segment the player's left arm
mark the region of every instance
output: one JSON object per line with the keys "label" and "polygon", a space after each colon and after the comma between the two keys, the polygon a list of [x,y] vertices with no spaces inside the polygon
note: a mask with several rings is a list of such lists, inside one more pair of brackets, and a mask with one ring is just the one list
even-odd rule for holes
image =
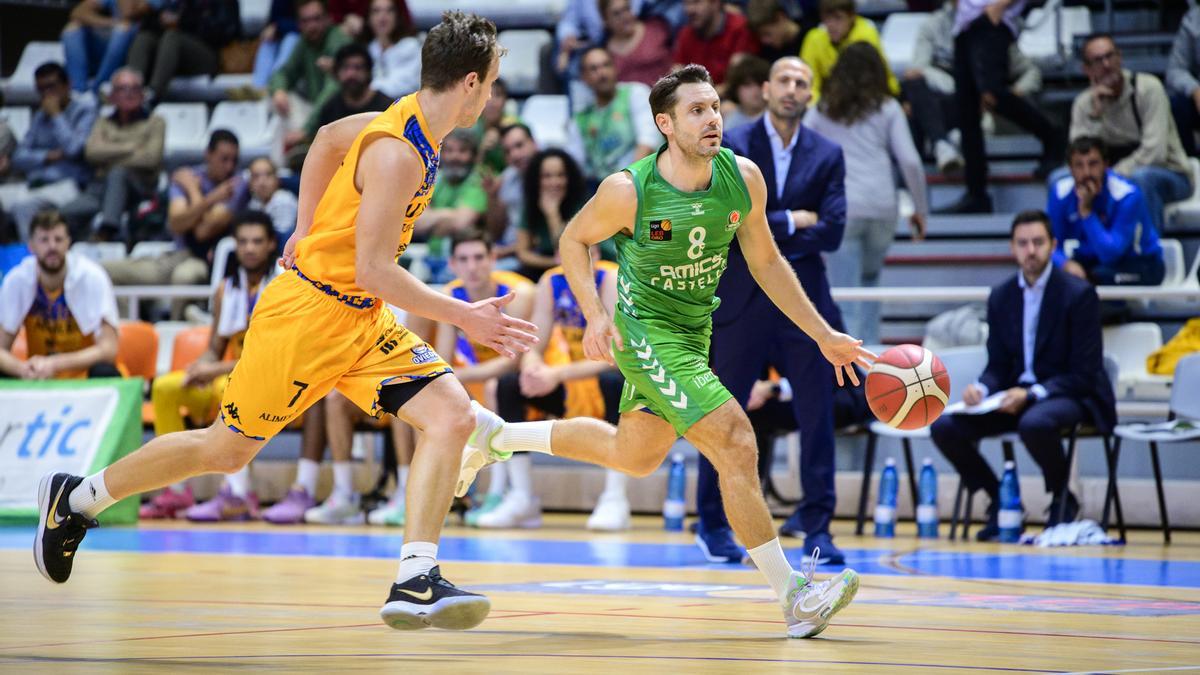
{"label": "player's left arm", "polygon": [[116,363],[118,347],[118,337],[116,328],[109,323],[101,323],[100,328],[96,331],[93,345],[76,351],[58,354],[46,358],[52,363],[52,369],[54,373],[69,370],[86,370],[101,362]]}
{"label": "player's left arm", "polygon": [[823,354],[834,366],[838,383],[843,384],[843,369],[853,384],[859,383],[853,368],[855,361],[867,367],[875,355],[861,346],[861,341],[834,330],[817,311],[807,296],[790,265],[779,251],[772,236],[765,217],[766,186],[760,171],[752,161],[738,156],[739,167],[752,199],[751,211],[736,233],[750,271],[758,284],[778,308],[803,331],[817,342]]}

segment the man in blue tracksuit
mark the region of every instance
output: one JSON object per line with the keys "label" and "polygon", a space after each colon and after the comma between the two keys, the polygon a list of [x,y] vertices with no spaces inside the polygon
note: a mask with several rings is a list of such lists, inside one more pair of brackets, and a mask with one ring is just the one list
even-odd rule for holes
{"label": "man in blue tracksuit", "polygon": [[1057,246],[1053,256],[1055,265],[1074,275],[1098,284],[1159,285],[1164,278],[1165,270],[1161,246],[1144,197],[1137,186],[1108,168],[1103,141],[1094,137],[1084,136],[1073,140],[1068,151],[1068,164],[1072,176],[1060,179],[1051,187],[1047,208]]}
{"label": "man in blue tracksuit", "polygon": [[[833,544],[828,528],[835,507],[833,401],[834,373],[813,342],[779,311],[754,280],[736,242],[730,248],[728,265],[716,293],[722,302],[713,317],[712,362],[716,374],[742,406],[746,405],[754,383],[771,364],[798,389],[791,402],[801,436],[801,480],[805,499],[780,531],[786,536],[806,532],[805,554],[819,546],[823,562],[844,564],[844,558]],[[810,97],[811,70],[796,57],[786,57],[775,62],[764,90],[769,110],[761,119],[726,132],[723,143],[737,154],[750,158],[759,166],[768,187],[767,218],[776,243],[791,264],[813,304],[831,325],[841,325],[841,316],[831,297],[821,253],[835,251],[841,243],[845,222],[844,161],[840,147],[799,124]],[[701,458],[697,498],[700,520],[696,539],[710,561],[739,561],[743,553],[735,543],[723,510],[717,479],[711,464]]]}

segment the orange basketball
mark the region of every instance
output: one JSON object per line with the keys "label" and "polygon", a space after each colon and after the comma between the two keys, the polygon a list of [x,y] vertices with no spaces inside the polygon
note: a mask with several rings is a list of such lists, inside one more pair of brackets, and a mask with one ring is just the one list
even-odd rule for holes
{"label": "orange basketball", "polygon": [[889,349],[879,356],[868,373],[865,388],[869,406],[878,419],[894,428],[912,430],[926,427],[939,417],[948,402],[950,382],[946,369],[938,357],[928,350],[918,345],[904,344]]}

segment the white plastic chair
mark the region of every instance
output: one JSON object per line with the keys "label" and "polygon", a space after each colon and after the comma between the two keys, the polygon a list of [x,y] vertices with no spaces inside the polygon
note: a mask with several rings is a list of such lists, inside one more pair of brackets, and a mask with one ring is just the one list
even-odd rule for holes
{"label": "white plastic chair", "polygon": [[1122,441],[1127,439],[1141,441],[1148,443],[1155,480],[1162,529],[1165,543],[1171,543],[1170,528],[1164,494],[1158,448],[1159,443],[1169,444],[1200,441],[1200,354],[1194,354],[1180,360],[1175,367],[1168,422],[1155,424],[1136,424],[1118,425],[1114,432],[1117,438],[1113,451],[1113,464],[1118,461]]}
{"label": "white plastic chair", "polygon": [[163,118],[165,122],[164,157],[169,168],[197,161],[203,154],[207,141],[206,133],[208,120],[207,107],[202,103],[161,103],[154,110],[154,114]]}
{"label": "white plastic chair", "polygon": [[268,21],[271,4],[271,0],[239,0],[239,14],[241,21],[243,35],[252,38],[259,34]]}
{"label": "white plastic chair", "polygon": [[542,48],[553,40],[549,31],[538,29],[502,30],[498,36],[498,42],[508,50],[508,54],[500,61],[500,74],[507,84],[511,94],[517,96],[531,94],[537,90],[540,71],[541,54]]}
{"label": "white plastic chair", "polygon": [[1183,248],[1181,242],[1175,239],[1160,239],[1160,245],[1162,249],[1165,272],[1164,278],[1161,285],[1165,287],[1177,287],[1182,286],[1185,280],[1185,264]]}
{"label": "white plastic chair", "polygon": [[223,128],[233,132],[239,139],[239,152],[243,160],[272,155],[281,128],[278,118],[271,115],[269,104],[267,100],[248,102],[223,101],[216,106],[209,121],[206,136],[210,136],[215,129]]}
{"label": "white plastic chair", "polygon": [[1200,220],[1200,160],[1193,157],[1188,159],[1192,175],[1193,192],[1189,197],[1181,201],[1166,204],[1164,208],[1164,222],[1171,225],[1175,226]]}
{"label": "white plastic chair", "polygon": [[31,125],[32,113],[31,109],[25,106],[7,106],[0,109],[0,117],[6,121],[17,142],[23,138]]}
{"label": "white plastic chair", "polygon": [[134,245],[129,254],[130,259],[151,258],[158,257],[174,251],[176,247],[173,242],[163,241],[139,241]]}
{"label": "white plastic chair", "polygon": [[527,98],[521,110],[521,117],[529,127],[540,147],[564,147],[568,139],[567,126],[571,119],[568,98],[564,95],[534,95]]}
{"label": "white plastic chair", "polygon": [[125,244],[118,242],[86,242],[80,241],[71,245],[70,252],[82,255],[98,263],[111,260],[120,260],[126,258]]}
{"label": "white plastic chair", "polygon": [[46,42],[36,41],[27,43],[22,53],[16,67],[5,88],[6,100],[8,104],[33,104],[38,102],[39,97],[36,91],[34,72],[42,63],[51,62],[64,63],[66,59],[62,42]]}
{"label": "white plastic chair", "polygon": [[[1037,62],[1056,61],[1059,56],[1059,46],[1061,46],[1063,56],[1070,59],[1074,51],[1074,40],[1076,36],[1093,33],[1090,11],[1087,7],[1062,7],[1060,1],[1056,0],[1032,10],[1027,17],[1024,28],[1018,40],[1019,49],[1031,59]],[[1061,11],[1061,27],[1053,14],[1057,11]],[[1055,40],[1056,27],[1059,27],[1057,44]]]}
{"label": "white plastic chair", "polygon": [[929,13],[897,12],[888,15],[882,26],[881,41],[885,57],[893,72],[899,77],[910,68],[914,55],[917,37],[921,27],[930,15]]}
{"label": "white plastic chair", "polygon": [[1119,371],[1118,379],[1115,383],[1119,398],[1125,398],[1135,387],[1149,383],[1160,386],[1170,381],[1170,377],[1150,374],[1146,370],[1146,359],[1153,352],[1161,347],[1163,343],[1161,328],[1156,322],[1137,322],[1103,328],[1103,352],[1117,363]]}

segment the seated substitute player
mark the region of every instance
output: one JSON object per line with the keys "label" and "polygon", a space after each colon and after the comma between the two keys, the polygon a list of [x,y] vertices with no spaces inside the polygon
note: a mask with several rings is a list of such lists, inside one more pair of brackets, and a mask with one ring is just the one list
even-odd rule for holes
{"label": "seated substitute player", "polygon": [[[582,347],[587,322],[569,286],[564,269],[558,266],[547,270],[538,284],[532,321],[538,326],[540,340],[537,346],[522,357],[520,373],[510,373],[500,378],[497,392],[498,412],[504,419],[523,420],[527,405],[561,418],[587,416],[603,418],[613,424],[617,424],[624,380],[619,371],[607,363],[588,360]],[[532,490],[532,461],[526,452],[494,468],[507,466],[511,488],[501,504],[493,511],[479,517],[477,525],[482,528],[523,527],[540,525],[540,508]],[[626,492],[628,477],[619,471],[607,468],[604,490],[587,522],[588,530],[620,531],[630,528],[630,507]],[[599,247],[592,247],[596,267],[595,280],[602,301],[608,310],[615,306],[617,266],[613,263],[599,260]]]}
{"label": "seated substitute player", "polygon": [[[33,254],[9,272],[0,288],[0,377],[34,380],[94,377],[117,377],[121,374],[114,365],[118,347],[118,317],[112,285],[102,267],[79,255],[68,253],[71,243],[67,223],[58,211],[45,210],[32,217],[29,248]],[[28,359],[23,362],[10,352],[21,326],[25,327]]]}
{"label": "seated substitute player", "polygon": [[533,325],[502,313],[513,295],[468,303],[430,289],[396,263],[411,239],[413,223],[427,205],[435,182],[440,141],[455,127],[472,126],[486,102],[502,56],[492,21],[459,12],[446,12],[422,45],[422,89],[393,103],[385,113],[351,116],[320,130],[304,163],[297,230],[284,248],[283,265],[291,269],[269,285],[253,313],[243,352],[225,391],[218,420],[206,429],[164,435],[92,476],[48,473],[39,486],[40,524],[35,536],[35,558],[40,573],[59,584],[68,580],[79,543],[100,512],[122,498],[205,473],[240,470],[285,425],[335,387],[373,416],[391,412],[422,431],[412,464],[400,568],[380,617],[396,629],[468,629],[484,621],[491,607],[486,597],[460,590],[442,577],[436,558],[441,526],[450,506],[463,447],[478,438],[477,424],[492,419],[473,404],[445,361],[394,319],[384,302],[462,327],[473,340],[512,357],[536,342]]}
{"label": "seated substitute player", "polygon": [[[535,451],[586,461],[642,477],[656,470],[678,437],[684,436],[711,460],[718,473],[725,509],[734,530],[776,594],[784,612],[790,637],[810,637],[824,630],[832,616],[848,604],[858,588],[858,575],[849,568],[830,580],[814,583],[811,570],[803,575],[793,571],[782,550],[757,479],[755,437],[745,413],[708,367],[712,312],[720,301],[714,294],[735,235],[753,276],[780,309],[816,342],[841,384],[843,369],[856,384],[853,363],[867,364],[874,356],[857,340],[830,327],[813,307],[790,266],[776,248],[765,215],[766,185],[756,164],[721,147],[722,127],[719,96],[706,69],[693,63],[659,79],[651,93],[651,109],[667,143],[655,153],[604,179],[596,195],[571,222],[560,239],[560,255],[572,289],[586,318],[585,355],[617,366],[626,379],[619,426],[588,418],[506,424],[497,418],[477,434],[488,441],[464,449],[458,492],[463,493],[480,467],[510,457],[513,451]],[[604,308],[596,289],[588,247],[612,237],[618,247],[618,298],[614,317]]]}

